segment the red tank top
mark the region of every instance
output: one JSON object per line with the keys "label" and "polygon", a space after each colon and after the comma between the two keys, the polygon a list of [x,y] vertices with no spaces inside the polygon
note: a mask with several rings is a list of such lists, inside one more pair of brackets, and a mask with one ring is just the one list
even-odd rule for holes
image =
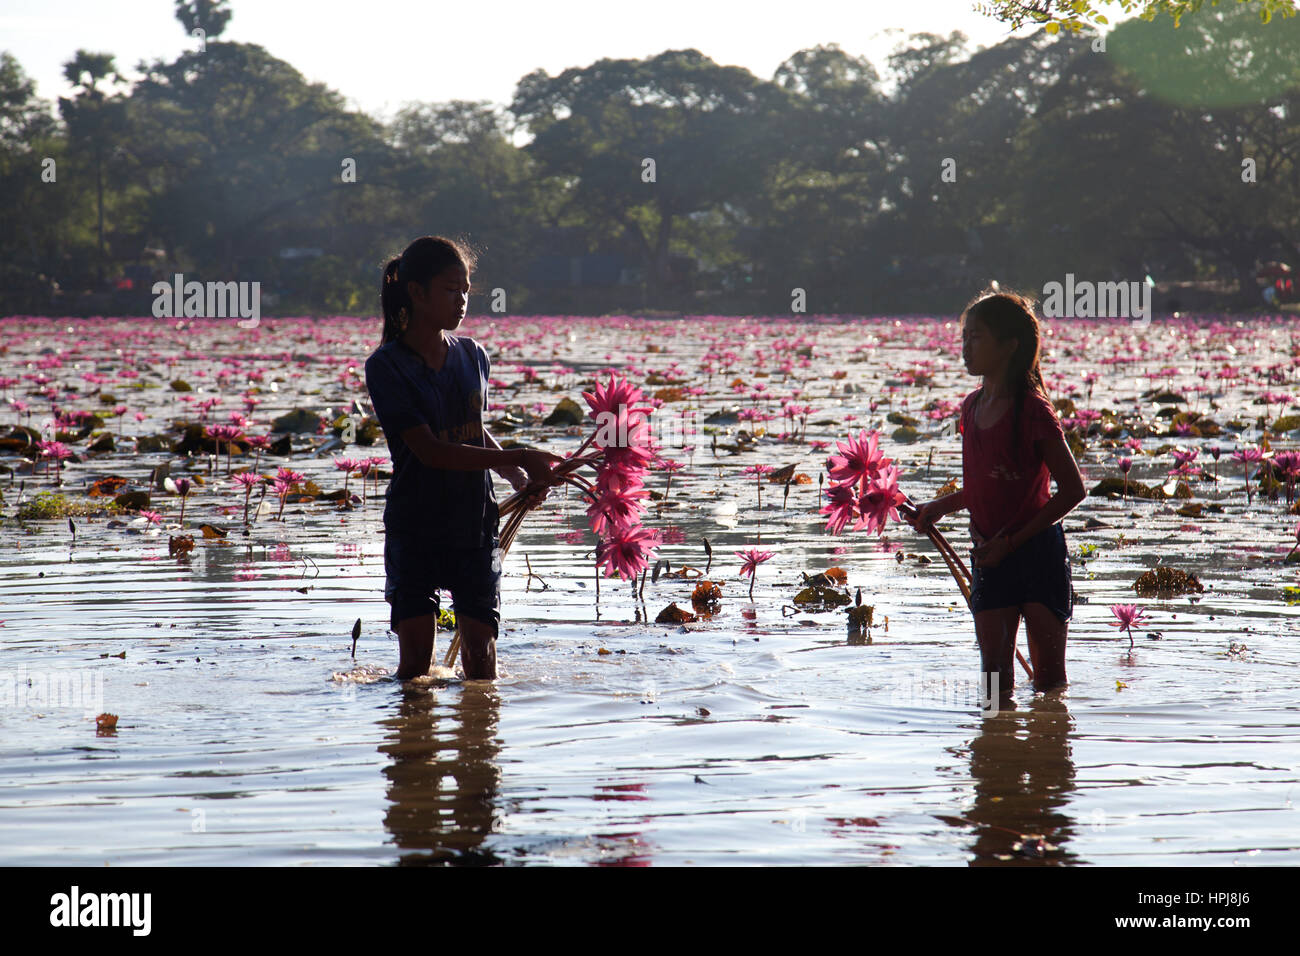
{"label": "red tank top", "polygon": [[1036,440],[1065,436],[1053,405],[1035,389],[1028,392],[1022,407],[1016,447],[1010,448],[1013,413],[1010,406],[999,419],[987,428],[979,428],[974,422],[974,407],[981,388],[969,393],[962,402],[959,430],[962,435],[963,463],[963,496],[974,530],[986,539],[1001,533],[1011,534],[1026,525],[1051,497],[1051,474],[1034,444]]}

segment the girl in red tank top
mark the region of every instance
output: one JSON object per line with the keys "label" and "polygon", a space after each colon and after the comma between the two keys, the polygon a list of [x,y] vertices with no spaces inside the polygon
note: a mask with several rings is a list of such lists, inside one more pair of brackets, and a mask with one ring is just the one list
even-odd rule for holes
{"label": "girl in red tank top", "polygon": [[921,529],[948,513],[968,509],[972,541],[972,607],[983,672],[1004,699],[1014,687],[1013,660],[1017,630],[1023,617],[1034,675],[1034,690],[1045,691],[1066,686],[1065,644],[1072,603],[1071,574],[1061,521],[1084,497],[1082,478],[1044,386],[1039,366],[1040,332],[1032,300],[1018,294],[985,290],[962,313],[962,357],[968,373],[982,377],[982,385],[967,395],[962,404],[959,426],[963,445],[963,488],[919,506],[909,523]]}

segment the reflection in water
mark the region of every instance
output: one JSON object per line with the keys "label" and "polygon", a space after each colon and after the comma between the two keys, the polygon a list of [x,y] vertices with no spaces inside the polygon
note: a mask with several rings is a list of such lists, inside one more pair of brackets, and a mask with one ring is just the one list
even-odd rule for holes
{"label": "reflection in water", "polygon": [[1045,865],[1059,865],[1077,862],[1077,857],[1066,849],[1065,843],[1074,833],[1070,816],[1060,811],[1074,792],[1075,768],[1070,756],[1069,737],[1074,725],[1064,699],[1058,694],[1037,695],[1026,710],[1004,710],[982,719],[981,731],[969,744],[970,767],[975,783],[975,800],[962,825],[976,825],[971,866],[1018,865],[1039,859]]}
{"label": "reflection in water", "polygon": [[438,695],[457,692],[428,686],[405,684],[398,693],[398,713],[378,722],[390,731],[378,750],[393,759],[383,771],[389,782],[386,798],[391,802],[385,815],[385,826],[400,849],[404,850],[398,865],[492,865],[503,861],[481,844],[493,830],[500,773],[496,760],[500,748],[494,738],[501,701],[492,683],[473,681],[462,684],[457,695],[440,704]]}

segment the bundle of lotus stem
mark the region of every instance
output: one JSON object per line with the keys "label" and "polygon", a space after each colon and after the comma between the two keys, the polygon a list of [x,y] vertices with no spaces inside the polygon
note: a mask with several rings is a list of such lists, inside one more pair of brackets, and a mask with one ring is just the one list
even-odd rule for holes
{"label": "bundle of lotus stem", "polygon": [[[536,506],[525,507],[524,503],[540,490],[558,484],[571,484],[594,501],[596,494],[591,481],[575,473],[584,465],[594,465],[603,453],[599,451],[585,456],[582,454],[596,437],[595,432],[575,453],[552,469],[550,482],[544,483],[532,483],[517,491],[498,505],[499,517],[505,520],[498,537],[502,560],[508,552],[524,519]],[[449,668],[453,666],[460,648],[461,634],[458,624],[444,660],[444,666]]]}
{"label": "bundle of lotus stem", "polygon": [[[973,579],[971,573],[953,547],[932,523],[926,529],[919,529],[932,541],[959,587],[969,609],[971,605],[971,586]],[[1032,668],[1017,647],[1015,653],[1018,660],[1031,680],[1035,677]],[[909,513],[914,516],[916,512],[916,505],[909,497],[899,508],[900,513]]]}

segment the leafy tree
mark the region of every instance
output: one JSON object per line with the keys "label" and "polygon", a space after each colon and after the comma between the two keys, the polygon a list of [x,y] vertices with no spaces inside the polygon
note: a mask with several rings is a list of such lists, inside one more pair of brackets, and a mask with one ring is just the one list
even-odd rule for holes
{"label": "leafy tree", "polygon": [[215,39],[223,33],[232,15],[231,11],[226,8],[226,0],[175,0],[176,16],[183,26],[187,34],[193,35],[195,30],[202,30],[205,39]]}
{"label": "leafy tree", "polygon": [[[1247,7],[1203,14],[1176,31],[1169,23],[1125,22],[1110,35],[1106,56],[1081,52],[1068,77],[1054,89],[1036,123],[1025,131],[1022,203],[1034,202],[1046,223],[1062,226],[1074,251],[1057,260],[1079,273],[1082,262],[1097,270],[1121,266],[1132,280],[1138,267],[1161,254],[1171,263],[1199,264],[1200,278],[1224,277],[1236,281],[1239,306],[1258,305],[1254,276],[1258,260],[1290,257],[1300,225],[1297,152],[1300,139],[1300,21],[1264,27]],[[1227,56],[1233,50],[1250,50],[1250,56]],[[1040,253],[1058,244],[1039,242]]]}
{"label": "leafy tree", "polygon": [[[1032,23],[1042,24],[1048,33],[1055,34],[1063,28],[1075,32],[1107,25],[1109,20],[1100,12],[1102,0],[983,0],[975,4],[976,10],[1008,24],[1015,30]],[[1118,3],[1125,14],[1135,14],[1141,19],[1149,22],[1164,14],[1172,19],[1174,27],[1180,26],[1183,18],[1204,9],[1205,0],[1110,0]],[[1284,19],[1294,16],[1296,12],[1293,0],[1235,0],[1240,4],[1256,10],[1261,23],[1269,23],[1275,14]],[[1209,0],[1210,7],[1217,7],[1220,0]]]}
{"label": "leafy tree", "polygon": [[[165,245],[205,269],[235,275],[240,259],[270,271],[277,249],[290,245],[321,245],[321,238],[348,242],[346,226],[370,193],[381,186],[387,156],[379,123],[347,110],[341,96],[318,83],[308,84],[297,70],[253,44],[207,42],[205,51],[184,53],[172,63],[140,64],[145,76],[136,87],[132,101],[134,155],[147,179],[149,218]],[[342,182],[343,160],[354,160],[359,173],[355,185]]]}
{"label": "leafy tree", "polygon": [[[6,309],[15,312],[33,312],[48,309],[54,279],[83,240],[88,248],[93,237],[87,228],[84,236],[77,232],[80,195],[68,172],[66,143],[48,102],[37,96],[35,85],[12,54],[0,51],[0,207],[5,210],[6,228],[0,230],[0,292]],[[42,182],[44,160],[51,159],[62,176],[54,183]]]}
{"label": "leafy tree", "polygon": [[[604,59],[586,68],[571,68],[554,78],[539,70],[521,79],[510,110],[534,136],[525,149],[554,189],[563,192],[563,218],[586,226],[593,241],[606,237],[629,241],[646,264],[647,280],[659,289],[672,285],[668,261],[673,238],[690,217],[723,209],[728,202],[742,202],[756,193],[762,180],[761,157],[769,155],[776,126],[771,120],[784,94],[741,68],[720,66],[694,49],[665,52],[642,61]],[[648,159],[654,161],[655,181],[645,181]]]}
{"label": "leafy tree", "polygon": [[98,85],[102,82],[120,84],[125,82],[116,69],[114,55],[78,50],[74,58],[64,65],[64,77],[79,90],[75,98],[60,97],[59,102],[60,111],[68,127],[72,146],[88,153],[93,161],[96,182],[97,244],[96,274],[99,282],[103,283],[107,256],[104,233],[104,175],[106,159],[114,152],[114,145],[124,137],[126,112],[125,99],[120,92],[110,95]]}

